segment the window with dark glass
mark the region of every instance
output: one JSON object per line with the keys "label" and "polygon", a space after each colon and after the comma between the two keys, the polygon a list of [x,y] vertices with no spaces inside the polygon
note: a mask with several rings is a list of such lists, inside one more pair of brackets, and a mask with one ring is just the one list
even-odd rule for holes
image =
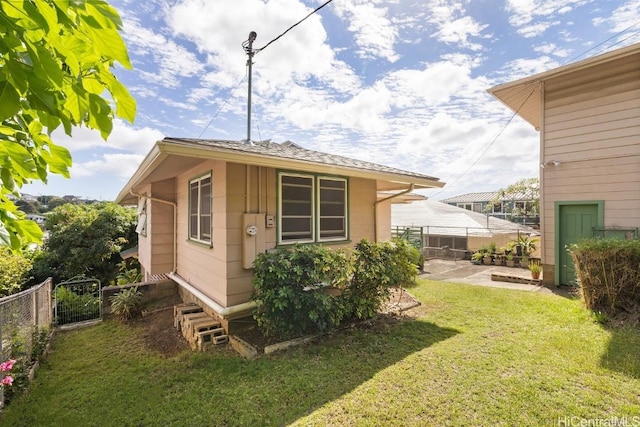
{"label": "window with dark glass", "polygon": [[192,240],[205,243],[211,243],[212,215],[212,184],[211,175],[210,174],[194,179],[189,182],[189,238]]}
{"label": "window with dark glass", "polygon": [[336,240],[343,240],[347,238],[347,180],[340,178],[320,177],[298,174],[292,174],[280,173],[280,223],[279,242],[283,243],[304,242],[316,242]]}

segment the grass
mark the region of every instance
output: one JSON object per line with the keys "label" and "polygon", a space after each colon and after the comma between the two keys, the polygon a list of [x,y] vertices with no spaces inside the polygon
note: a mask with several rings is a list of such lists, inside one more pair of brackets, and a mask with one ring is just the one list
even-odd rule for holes
{"label": "grass", "polygon": [[565,417],[590,420],[628,417],[629,422],[640,419],[640,332],[636,329],[608,329],[596,323],[580,302],[557,296],[438,282],[423,281],[410,292],[423,302],[415,318],[398,323],[379,323],[326,336],[323,341],[248,362],[229,351],[214,351],[202,354],[186,351],[168,359],[143,347],[135,328],[108,321],[88,329],[59,333],[28,394],[12,402],[4,411],[2,425],[23,426],[242,426],[279,425],[316,426],[532,425],[556,425]]}

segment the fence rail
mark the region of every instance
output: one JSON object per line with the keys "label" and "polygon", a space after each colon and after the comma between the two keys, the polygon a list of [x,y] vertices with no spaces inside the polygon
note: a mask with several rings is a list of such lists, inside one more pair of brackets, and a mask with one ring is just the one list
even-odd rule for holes
{"label": "fence rail", "polygon": [[10,357],[14,346],[21,346],[20,350],[30,355],[33,348],[33,336],[36,328],[40,330],[49,329],[53,321],[51,298],[52,281],[50,277],[42,283],[26,290],[0,299],[0,354],[4,360]]}

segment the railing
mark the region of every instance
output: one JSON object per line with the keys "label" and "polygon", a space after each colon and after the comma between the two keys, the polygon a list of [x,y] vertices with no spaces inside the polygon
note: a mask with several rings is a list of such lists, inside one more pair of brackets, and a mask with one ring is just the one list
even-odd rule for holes
{"label": "railing", "polygon": [[0,352],[3,361],[9,358],[18,347],[21,353],[31,354],[33,347],[33,337],[35,332],[50,329],[53,319],[51,301],[51,294],[52,282],[50,278],[44,282],[24,291],[0,299]]}

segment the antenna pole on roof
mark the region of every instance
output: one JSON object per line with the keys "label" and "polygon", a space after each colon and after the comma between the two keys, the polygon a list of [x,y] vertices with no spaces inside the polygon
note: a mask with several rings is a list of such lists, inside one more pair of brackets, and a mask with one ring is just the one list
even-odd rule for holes
{"label": "antenna pole on roof", "polygon": [[255,31],[251,31],[249,34],[248,40],[242,43],[242,46],[248,56],[247,64],[248,68],[248,94],[247,117],[247,136],[245,144],[252,144],[251,139],[251,107],[252,101],[251,97],[252,93],[252,59],[256,52],[253,49],[253,42],[257,39],[257,34]]}

